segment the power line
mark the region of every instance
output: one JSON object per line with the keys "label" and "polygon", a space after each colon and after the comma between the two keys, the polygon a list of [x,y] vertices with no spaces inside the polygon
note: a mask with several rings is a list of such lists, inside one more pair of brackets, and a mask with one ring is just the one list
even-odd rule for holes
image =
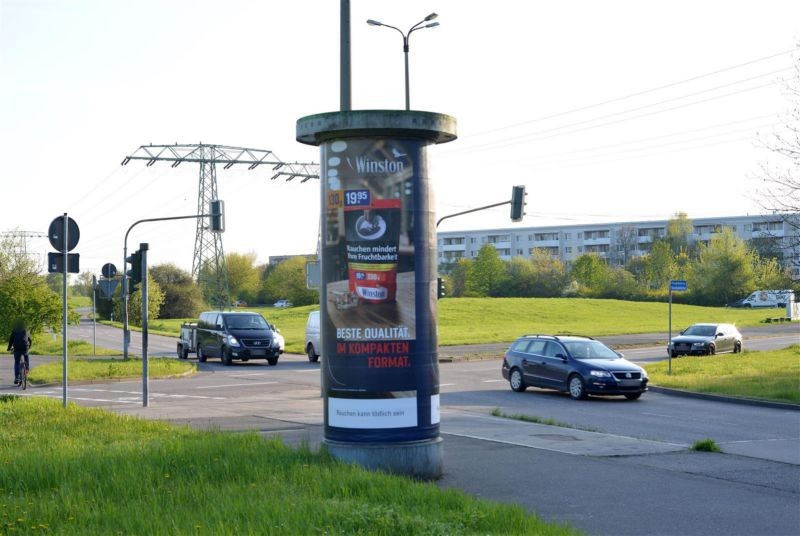
{"label": "power line", "polygon": [[525,121],[491,129],[468,135],[468,137],[482,136],[488,134],[554,118],[617,102],[639,96],[684,84],[754,64],[781,56],[794,53],[799,49],[794,48],[780,52],[710,72],[667,84],[652,88],[617,97],[596,103],[540,117]]}
{"label": "power line", "polygon": [[[618,116],[624,115],[698,95],[750,81],[793,69],[789,67],[709,88],[620,111],[561,125],[481,144],[462,147],[445,154],[457,154],[478,149],[507,147],[518,141],[525,140],[532,137],[538,137],[535,139],[546,139],[562,135],[578,132],[585,129],[572,130],[564,133],[557,133],[557,131],[577,126],[584,125]],[[768,83],[720,95],[651,113],[634,116],[623,120],[635,119],[684,107],[711,101],[777,84],[776,80]],[[594,128],[619,122],[618,120],[589,127]],[[550,136],[542,137],[537,136],[551,133],[556,133]]]}
{"label": "power line", "polygon": [[[472,151],[490,148],[495,149],[507,147],[528,141],[539,141],[620,123],[676,110],[753,91],[774,85],[775,81],[755,86],[679,105],[606,122],[574,129],[563,132],[557,132],[542,136],[541,134],[546,134],[556,130],[593,122],[600,118],[581,121],[560,127],[556,127],[499,141],[461,149],[441,156],[453,156],[466,151]],[[606,117],[621,115],[629,112],[623,111]]]}

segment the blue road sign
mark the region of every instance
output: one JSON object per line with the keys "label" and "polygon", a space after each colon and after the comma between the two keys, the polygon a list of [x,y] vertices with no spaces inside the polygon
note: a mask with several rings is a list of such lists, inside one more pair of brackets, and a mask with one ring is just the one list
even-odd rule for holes
{"label": "blue road sign", "polygon": [[675,291],[686,291],[688,287],[686,281],[684,280],[671,280],[670,283],[670,290]]}

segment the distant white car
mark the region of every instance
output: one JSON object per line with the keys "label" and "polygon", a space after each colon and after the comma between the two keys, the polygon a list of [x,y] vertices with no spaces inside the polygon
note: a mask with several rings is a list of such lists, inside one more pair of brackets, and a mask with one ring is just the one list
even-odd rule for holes
{"label": "distant white car", "polygon": [[321,348],[320,335],[320,311],[311,311],[307,321],[305,341],[307,355],[310,362],[317,362],[320,357]]}
{"label": "distant white car", "polygon": [[273,307],[278,308],[287,308],[292,306],[292,303],[288,300],[284,299],[276,301],[273,305]]}

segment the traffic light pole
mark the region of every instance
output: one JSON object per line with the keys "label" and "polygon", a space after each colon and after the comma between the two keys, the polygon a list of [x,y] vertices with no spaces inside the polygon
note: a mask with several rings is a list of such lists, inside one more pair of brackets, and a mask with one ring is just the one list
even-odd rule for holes
{"label": "traffic light pole", "polygon": [[436,225],[437,229],[439,225],[443,220],[479,211],[497,207],[506,205],[510,205],[512,201],[510,200],[508,201],[502,202],[484,206],[460,212],[443,216],[437,221]]}
{"label": "traffic light pole", "polygon": [[143,407],[149,407],[149,372],[148,349],[148,309],[147,252],[149,248],[147,243],[140,243],[141,261],[142,287],[142,326],[142,379],[143,383],[142,390],[142,395]]}
{"label": "traffic light pole", "polygon": [[122,286],[123,308],[123,358],[128,360],[129,354],[130,336],[128,306],[129,300],[127,276],[127,264],[128,252],[127,243],[129,234],[133,228],[142,223],[189,219],[197,219],[215,216],[219,214],[203,214],[199,215],[195,215],[155,218],[142,219],[135,222],[130,226],[126,232],[124,240],[123,255]]}

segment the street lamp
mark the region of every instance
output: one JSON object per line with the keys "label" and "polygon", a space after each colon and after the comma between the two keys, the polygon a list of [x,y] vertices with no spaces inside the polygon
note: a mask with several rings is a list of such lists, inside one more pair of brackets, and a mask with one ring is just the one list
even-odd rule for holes
{"label": "street lamp", "polygon": [[431,13],[422,20],[411,27],[406,34],[398,28],[372,19],[367,19],[367,24],[373,26],[382,26],[394,29],[402,35],[403,39],[403,47],[405,59],[405,109],[410,111],[409,82],[409,66],[408,62],[409,42],[409,38],[412,32],[416,30],[435,27],[440,24],[437,22],[430,22],[439,16],[435,13]]}

